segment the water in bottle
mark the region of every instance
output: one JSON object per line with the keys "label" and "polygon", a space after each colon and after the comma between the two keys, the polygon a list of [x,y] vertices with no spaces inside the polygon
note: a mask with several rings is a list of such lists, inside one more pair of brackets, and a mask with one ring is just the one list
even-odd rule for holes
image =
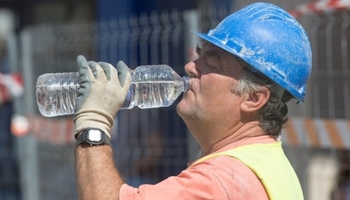
{"label": "water in bottle", "polygon": [[41,114],[48,117],[65,115],[74,113],[75,101],[79,87],[79,72],[71,72],[69,73],[50,73],[41,75],[37,80],[36,89],[36,95],[37,103],[39,110]]}
{"label": "water in bottle", "polygon": [[[182,92],[186,92],[189,88],[188,81],[188,77],[180,77],[173,69],[166,65],[147,65],[138,67],[134,70],[131,70],[132,81],[125,100],[121,108],[122,109],[130,109],[136,106],[142,109],[164,107],[172,105]],[[75,72],[67,73],[44,74],[39,77],[37,81],[36,90],[37,103],[41,114],[48,117],[73,114],[74,112],[75,101],[79,87],[79,73]]]}

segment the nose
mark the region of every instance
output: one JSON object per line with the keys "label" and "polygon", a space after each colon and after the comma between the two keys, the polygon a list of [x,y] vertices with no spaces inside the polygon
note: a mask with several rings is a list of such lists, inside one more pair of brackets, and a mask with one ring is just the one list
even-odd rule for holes
{"label": "nose", "polygon": [[186,73],[191,77],[197,77],[199,76],[199,72],[198,67],[196,61],[190,61],[192,62],[188,62],[185,66],[184,68]]}

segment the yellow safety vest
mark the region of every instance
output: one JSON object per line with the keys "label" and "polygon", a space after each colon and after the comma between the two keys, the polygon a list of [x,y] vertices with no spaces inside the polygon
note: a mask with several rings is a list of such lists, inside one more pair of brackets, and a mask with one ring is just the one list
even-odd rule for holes
{"label": "yellow safety vest", "polygon": [[275,143],[263,144],[254,144],[242,146],[226,151],[208,155],[204,157],[197,160],[192,166],[204,160],[217,156],[224,155],[233,157],[239,160],[251,169],[261,181],[267,193],[270,200],[304,200],[303,195],[301,187],[298,179],[293,168],[288,160],[285,155],[283,151],[281,142],[273,142]]}

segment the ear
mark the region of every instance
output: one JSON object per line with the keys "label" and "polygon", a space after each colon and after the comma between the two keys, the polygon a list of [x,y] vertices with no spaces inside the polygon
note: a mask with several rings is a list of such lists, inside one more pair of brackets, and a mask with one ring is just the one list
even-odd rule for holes
{"label": "ear", "polygon": [[254,112],[262,108],[268,101],[270,97],[270,91],[266,87],[262,87],[264,88],[260,91],[252,94],[245,94],[241,103],[241,110],[244,112]]}

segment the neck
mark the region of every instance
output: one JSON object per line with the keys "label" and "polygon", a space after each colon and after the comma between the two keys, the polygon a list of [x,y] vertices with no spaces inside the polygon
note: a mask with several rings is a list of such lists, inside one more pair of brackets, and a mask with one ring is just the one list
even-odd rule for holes
{"label": "neck", "polygon": [[239,124],[241,125],[237,127],[237,126],[230,128],[225,131],[226,130],[221,130],[221,132],[216,132],[206,133],[207,137],[202,137],[202,134],[201,137],[206,139],[198,140],[202,150],[202,156],[204,156],[217,151],[222,148],[229,144],[234,143],[247,138],[260,136],[265,135],[265,134],[257,121],[253,121],[255,122],[250,122],[243,124]]}

